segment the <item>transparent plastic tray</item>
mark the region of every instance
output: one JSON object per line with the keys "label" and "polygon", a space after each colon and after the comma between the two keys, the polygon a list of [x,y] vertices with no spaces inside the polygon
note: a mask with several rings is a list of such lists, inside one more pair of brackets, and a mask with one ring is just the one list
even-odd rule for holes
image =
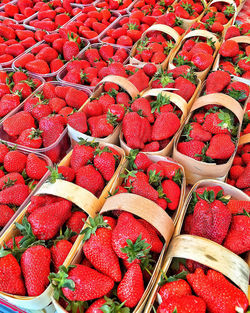
{"label": "transparent plastic tray", "polygon": [[[67,62],[60,70],[58,74],[57,75],[57,80],[64,83],[67,83],[73,86],[74,87],[78,87],[80,86],[88,88],[91,90],[93,90],[97,87],[96,86],[92,86],[81,84],[76,84],[65,81],[63,79],[68,72],[67,69],[67,64],[70,62]],[[85,55],[86,50],[90,48],[98,48],[106,45],[103,43],[97,43],[89,46],[80,51],[80,52],[77,56],[78,59],[82,60],[86,60]],[[128,54],[128,56],[124,62],[123,63],[123,64],[127,64],[129,60],[130,50],[129,48],[125,48]],[[114,47],[115,51],[116,51],[119,49],[116,47]]]}

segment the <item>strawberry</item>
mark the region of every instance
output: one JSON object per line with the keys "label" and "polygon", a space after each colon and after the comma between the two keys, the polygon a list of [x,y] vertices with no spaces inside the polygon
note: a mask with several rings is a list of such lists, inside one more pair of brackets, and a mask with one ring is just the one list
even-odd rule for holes
{"label": "strawberry", "polygon": [[29,215],[28,220],[31,226],[34,235],[40,240],[47,240],[53,238],[57,233],[62,226],[71,215],[71,208],[72,204],[66,200],[62,200],[51,204],[43,206],[39,208]]}
{"label": "strawberry", "polygon": [[147,171],[148,167],[153,163],[148,157],[147,155],[143,153],[139,153],[139,150],[135,150],[131,149],[128,158],[130,168],[134,169],[143,170],[144,172]]}
{"label": "strawberry", "polygon": [[179,89],[173,92],[181,96],[188,102],[194,93],[196,88],[195,84],[186,78],[188,76],[184,74],[183,76],[179,76],[175,81],[174,89],[175,88]]}
{"label": "strawberry", "polygon": [[116,161],[115,157],[112,152],[108,147],[105,147],[101,149],[99,148],[97,148],[94,153],[95,155],[94,161],[94,165],[99,171],[102,175],[105,180],[107,181],[111,180],[112,176],[114,175],[115,169]]}
{"label": "strawberry", "polygon": [[28,248],[23,254],[21,258],[21,267],[25,282],[25,284],[28,296],[38,296],[43,293],[47,286],[49,282],[48,276],[50,272],[50,267],[51,257],[50,250],[40,245],[36,245],[38,246],[33,246]]}
{"label": "strawberry", "polygon": [[197,67],[199,71],[203,71],[209,68],[212,64],[214,60],[213,56],[209,54],[201,53],[197,53],[193,55],[191,60],[196,67]]}
{"label": "strawberry", "polygon": [[154,121],[154,117],[152,113],[151,112],[151,106],[149,101],[145,98],[138,98],[132,103],[131,107],[132,111],[137,112],[140,110],[142,111],[143,116],[147,118],[150,123],[153,123]]}
{"label": "strawberry", "polygon": [[82,167],[76,172],[76,184],[80,186],[81,187],[86,189],[92,193],[98,198],[101,194],[105,185],[104,179],[103,178],[101,174],[91,165],[86,165]]}
{"label": "strawberry", "polygon": [[16,143],[21,145],[24,146],[37,149],[41,147],[42,145],[42,139],[41,134],[42,132],[37,129],[31,128],[29,129],[27,129],[22,132],[16,141]]}
{"label": "strawberry", "polygon": [[180,197],[180,188],[174,181],[170,180],[164,180],[162,183],[162,188],[163,192],[167,198],[169,202],[168,203],[168,208],[171,210],[176,210],[178,206]]}
{"label": "strawberry", "polygon": [[248,163],[247,168],[246,166],[245,170],[241,176],[237,179],[236,183],[236,187],[241,189],[246,188],[248,188],[250,184],[249,174],[250,172],[250,163]]}
{"label": "strawberry", "polygon": [[238,43],[233,40],[229,39],[230,40],[226,40],[221,46],[219,50],[219,54],[223,56],[224,57],[233,57],[239,54],[239,47]]}
{"label": "strawberry", "polygon": [[43,60],[37,59],[38,60],[31,61],[27,63],[26,62],[25,68],[30,72],[38,74],[46,74],[50,73],[50,69],[47,63]]}
{"label": "strawberry", "polygon": [[12,186],[16,184],[25,184],[25,183],[24,179],[22,175],[16,172],[12,172],[10,173],[5,175],[0,178],[0,189],[3,190],[5,188]]}
{"label": "strawberry", "polygon": [[73,246],[71,242],[66,239],[60,239],[60,236],[59,238],[55,240],[53,245],[50,249],[51,255],[51,260],[53,264],[53,269],[54,267],[55,272],[58,272],[61,265],[63,265],[64,262],[72,247]]}
{"label": "strawberry", "polygon": [[234,214],[243,213],[244,209],[248,214],[250,211],[250,205],[249,201],[240,200],[230,199],[227,205],[227,206],[233,215]]}
{"label": "strawberry", "polygon": [[235,99],[240,102],[243,102],[248,98],[249,94],[249,85],[248,87],[245,83],[234,81],[227,86],[226,93],[227,94]]}
{"label": "strawberry", "polygon": [[231,179],[236,180],[241,176],[242,173],[243,175],[244,169],[245,168],[239,165],[235,165],[231,167],[230,171],[230,175]]}
{"label": "strawberry", "polygon": [[42,159],[33,153],[29,153],[27,158],[26,165],[25,169],[28,176],[32,179],[39,180],[44,176],[47,171],[47,163]]}
{"label": "strawberry", "polygon": [[[64,295],[68,300],[73,301],[84,301],[93,300],[102,297],[111,291],[114,286],[114,281],[107,276],[102,274],[95,270],[83,265],[78,264],[73,268],[67,269],[63,279],[60,283],[61,289]],[[50,280],[57,279],[57,275],[52,273],[50,276]],[[62,280],[63,276],[59,274]],[[72,282],[69,286],[68,282]],[[65,283],[65,278],[67,280]]]}
{"label": "strawberry", "polygon": [[30,128],[36,128],[33,117],[32,116],[29,112],[21,111],[17,113],[4,120],[3,124],[3,128],[6,133],[10,136],[16,136],[21,134],[25,129]]}
{"label": "strawberry", "polygon": [[85,92],[72,87],[68,90],[68,91],[65,97],[65,100],[68,106],[78,109],[83,105],[88,98],[88,94]]}
{"label": "strawberry", "polygon": [[182,135],[182,136],[186,136],[187,138],[191,140],[192,139],[205,142],[210,140],[212,136],[211,133],[208,132],[203,130],[202,126],[199,123],[193,122],[189,124],[186,124],[183,130]]}
{"label": "strawberry", "polygon": [[[67,220],[66,225],[71,231],[76,233],[79,234],[84,224],[86,219],[87,219],[87,215],[84,212],[80,211],[76,211],[72,213],[71,217]],[[77,235],[70,237],[70,241],[73,243],[76,240],[77,236]]]}
{"label": "strawberry", "polygon": [[168,301],[170,297],[174,296],[178,296],[180,297],[190,295],[192,294],[191,289],[187,282],[182,278],[186,277],[185,273],[181,273],[179,274],[178,274],[162,280],[160,283],[159,295],[160,295],[163,302],[164,302]]}
{"label": "strawberry", "polygon": [[205,146],[206,145],[202,142],[197,140],[192,140],[188,142],[182,142],[178,143],[177,148],[178,151],[183,154],[196,160],[201,161],[202,158],[200,156],[202,153],[202,151]]}
{"label": "strawberry", "polygon": [[88,163],[89,160],[91,162],[94,158],[94,154],[95,148],[97,145],[96,143],[92,143],[82,140],[80,140],[79,143],[74,146],[72,153],[70,164],[72,168],[76,171]]}
{"label": "strawberry", "polygon": [[221,109],[219,112],[213,113],[209,113],[205,118],[205,120],[202,126],[203,129],[213,134],[228,134],[233,128],[232,118],[230,114],[226,112]]}
{"label": "strawberry", "polygon": [[103,115],[90,117],[88,120],[89,129],[92,137],[101,138],[106,137],[113,133],[114,127],[116,124],[117,117],[113,115],[111,114],[113,113],[109,113]]}
{"label": "strawberry", "polygon": [[77,43],[77,42],[71,39],[68,42],[67,40],[63,46],[63,56],[66,61],[68,61],[70,60],[78,54],[80,50],[79,51],[79,47]]}
{"label": "strawberry", "polygon": [[83,133],[87,132],[88,129],[87,122],[86,114],[82,111],[78,111],[80,112],[76,112],[70,115],[69,115],[68,119],[68,123],[71,127],[80,132]]}
{"label": "strawberry", "polygon": [[202,199],[198,201],[195,206],[194,210],[191,231],[190,233],[193,235],[200,236],[211,240],[221,244],[225,238],[227,234],[231,220],[231,213],[227,206],[219,200],[214,200],[214,192],[212,191],[208,193],[209,198],[206,200],[202,200],[206,196],[206,192],[202,195]]}
{"label": "strawberry", "polygon": [[222,92],[226,86],[228,86],[231,80],[231,77],[229,73],[228,72],[220,71],[216,71],[209,74],[206,81],[206,94],[214,93],[218,92]]}
{"label": "strawberry", "polygon": [[235,146],[233,142],[232,141],[230,136],[226,134],[215,134],[210,141],[209,147],[208,148],[205,155],[213,159],[227,159],[231,157],[234,152],[235,148]]}
{"label": "strawberry", "polygon": [[10,151],[5,155],[4,160],[4,167],[7,172],[17,172],[21,173],[24,169],[26,164],[27,158],[27,156],[21,152],[17,151],[13,150],[15,151]]}
{"label": "strawberry", "polygon": [[0,214],[1,212],[0,221],[0,227],[4,227],[8,222],[14,214],[15,213],[13,209],[12,210],[9,206],[2,204],[0,206]]}
{"label": "strawberry", "polygon": [[246,210],[244,215],[237,215],[232,217],[232,223],[223,245],[228,249],[232,251],[237,254],[241,254],[249,250],[250,244],[249,232],[250,224],[250,217]]}
{"label": "strawberry", "polygon": [[20,266],[14,256],[6,251],[6,254],[4,250],[2,256],[1,254],[0,261],[0,290],[3,292],[16,295],[25,296],[26,292],[24,282],[23,280]]}
{"label": "strawberry", "polygon": [[145,220],[141,219],[140,218],[140,222],[148,231],[151,237],[151,250],[152,252],[161,253],[163,247],[163,243],[161,241],[158,236],[157,231],[152,225]]}
{"label": "strawberry", "polygon": [[152,128],[152,140],[161,140],[169,138],[173,136],[179,128],[180,126],[180,121],[176,114],[175,114],[171,112],[164,112],[157,117],[155,122]]}
{"label": "strawberry", "polygon": [[142,272],[140,267],[138,264],[134,264],[129,267],[129,268],[125,274],[117,289],[117,295],[120,301],[123,302],[125,301],[127,307],[131,308],[135,307],[141,298],[144,292],[144,285]]}
{"label": "strawberry", "polygon": [[139,236],[141,236],[141,239],[145,241],[146,243],[150,243],[151,239],[150,234],[140,222],[134,218],[132,214],[125,212],[123,212],[118,218],[117,224],[112,233],[112,246],[115,252],[118,256],[119,257],[126,260],[128,258],[127,254],[123,252],[125,250],[121,250],[121,249],[126,247],[128,243],[127,242],[128,239],[132,241],[133,245],[135,243]]}
{"label": "strawberry", "polygon": [[230,26],[227,30],[225,37],[226,42],[227,40],[232,38],[234,37],[241,36],[240,30],[237,26],[231,25],[233,26]]}
{"label": "strawberry", "polygon": [[20,97],[16,94],[4,94],[1,99],[0,102],[0,117],[2,117],[9,113],[9,112],[13,110],[17,107],[19,106],[20,102]]}
{"label": "strawberry", "polygon": [[75,171],[71,168],[67,166],[59,166],[58,169],[58,174],[62,174],[63,178],[67,181],[72,182],[75,178]]}
{"label": "strawberry", "polygon": [[113,250],[111,241],[112,237],[112,230],[108,228],[109,226],[104,220],[102,216],[98,215],[94,219],[90,217],[91,229],[89,226],[83,230],[84,235],[84,240],[83,251],[85,256],[98,271],[103,273],[112,278],[114,281],[119,282],[121,279],[121,272],[118,258]]}
{"label": "strawberry", "polygon": [[213,270],[208,270],[207,275],[204,274],[203,270],[198,268],[195,273],[187,275],[187,279],[195,294],[202,298],[206,303],[207,309],[212,313],[217,313],[219,309],[219,311],[224,312],[234,312],[236,306],[243,310],[247,310],[248,304],[248,300],[245,294],[241,290],[236,287],[230,282],[220,273]]}
{"label": "strawberry", "polygon": [[206,303],[199,297],[198,297],[191,295],[185,295],[183,296],[171,296],[166,302],[162,302],[159,307],[157,311],[157,313],[171,313],[175,311],[183,313],[190,313],[188,312],[197,313],[205,313],[206,311]]}

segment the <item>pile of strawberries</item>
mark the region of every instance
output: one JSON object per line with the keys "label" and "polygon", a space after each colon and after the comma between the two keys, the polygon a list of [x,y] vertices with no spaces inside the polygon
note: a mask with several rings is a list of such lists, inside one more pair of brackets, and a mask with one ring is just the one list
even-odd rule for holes
{"label": "pile of strawberries", "polygon": [[130,5],[132,2],[132,0],[125,0],[121,2],[116,0],[100,0],[94,5],[98,8],[102,8],[119,11],[122,13],[127,11],[126,10]]}
{"label": "pile of strawberries", "polygon": [[131,98],[127,92],[113,83],[105,83],[103,86],[103,92],[99,96],[90,98],[90,101],[88,101],[80,112],[73,113],[68,119],[68,123],[71,127],[80,132],[91,136],[97,138],[104,138],[112,134],[115,128],[123,119],[130,102]]}
{"label": "pile of strawberries", "polygon": [[10,294],[25,296],[39,296],[44,292],[49,283],[49,275],[52,268],[55,272],[63,263],[71,249],[76,236],[81,230],[87,215],[69,201],[55,196],[47,195],[40,195],[31,197],[31,202],[22,221],[16,223],[16,227],[19,231],[16,237],[13,237],[6,242],[3,252],[3,257],[0,258],[0,267],[4,266],[9,270],[6,272],[1,272],[0,290]]}
{"label": "pile of strawberries", "polygon": [[136,1],[131,9],[130,8],[131,13],[137,12],[141,12],[146,16],[162,17],[162,14],[166,13],[168,9],[172,4],[175,1],[171,0],[158,1],[152,0],[139,0],[141,1]]}
{"label": "pile of strawberries", "polygon": [[5,226],[14,214],[17,209],[21,206],[38,183],[43,177],[47,171],[48,161],[44,158],[42,158],[33,153],[28,153],[21,150],[17,150],[16,147],[11,147],[4,143],[0,143],[0,165],[1,163],[0,177],[0,229]]}
{"label": "pile of strawberries", "polygon": [[229,177],[228,175],[227,183],[236,187],[243,190],[243,191],[249,195],[250,195],[250,181],[249,177],[250,169],[250,144],[248,143],[243,145],[239,146],[235,157],[233,161],[233,164],[229,172]]}
{"label": "pile of strawberries", "polygon": [[5,117],[9,113],[16,108],[28,97],[43,83],[39,78],[32,77],[23,72],[19,70],[16,71],[12,70],[7,71],[0,71],[0,118]]}
{"label": "pile of strawberries", "polygon": [[12,20],[4,20],[0,22],[0,64],[4,66],[11,65],[12,61],[26,50],[30,48],[38,42],[42,40],[46,32],[40,31],[35,32],[28,30],[22,25],[15,24]]}
{"label": "pile of strawberries", "polygon": [[215,46],[212,38],[192,37],[193,38],[186,39],[177,53],[172,63],[177,67],[183,65],[188,65],[193,68],[196,72],[200,72],[210,68],[213,63],[214,59],[213,55],[215,50]]}
{"label": "pile of strawberries", "polygon": [[[74,265],[67,268],[61,267],[59,274],[51,273],[50,279],[56,289],[55,296],[56,298],[64,308],[70,308],[77,302],[79,311],[86,305],[86,301],[89,306],[87,313],[91,313],[95,312],[100,308],[124,310],[136,307],[143,295],[148,282],[150,279],[154,269],[154,265],[157,261],[163,247],[159,232],[149,223],[143,219],[139,219],[127,212],[118,211],[111,216],[105,216],[99,215],[94,218],[89,218],[89,222],[82,232],[84,234],[82,250],[84,255],[81,261]],[[115,297],[112,302],[111,297]]]}
{"label": "pile of strawberries", "polygon": [[68,63],[62,74],[59,75],[60,79],[69,83],[93,87],[97,85],[101,80],[104,76],[102,74],[102,68],[106,68],[110,63],[114,62],[118,62],[123,63],[128,57],[128,52],[126,49],[122,48],[119,49],[110,45],[104,44],[97,44],[89,47],[84,51],[77,57],[76,57]]}
{"label": "pile of strawberries", "polygon": [[241,255],[250,249],[250,237],[248,232],[250,225],[250,201],[237,200],[230,198],[229,200],[222,187],[218,186],[210,187],[200,187],[194,192],[190,201],[184,224],[184,233],[206,238],[222,245],[236,254]]}
{"label": "pile of strawberries", "polygon": [[[187,259],[175,259],[169,272],[169,275],[163,274],[160,283],[158,294],[162,301],[157,310],[158,313],[182,312],[183,307],[188,308],[189,312],[196,313],[216,312],[220,310],[223,312],[234,312],[236,306],[243,311],[247,310],[248,304],[248,300],[243,291],[238,288],[219,272],[212,269],[204,270],[201,264],[194,270],[190,272],[186,271],[184,266],[194,261]],[[175,263],[181,263],[179,267],[183,269],[178,273],[175,269]]]}
{"label": "pile of strawberries", "polygon": [[100,39],[102,42],[119,45],[119,46],[132,47],[134,43],[138,41],[141,37],[144,31],[146,31],[151,25],[155,23],[156,19],[154,17],[146,16],[143,14],[136,12],[129,16],[125,16],[121,18],[110,28],[106,30],[103,34]]}
{"label": "pile of strawberries", "polygon": [[[198,83],[197,77],[189,65],[183,65],[170,70],[164,70],[160,68],[154,73],[151,82],[151,88],[174,88],[173,92],[179,95],[188,102],[192,97],[197,87]],[[145,69],[146,65],[144,68]]]}
{"label": "pile of strawberries", "polygon": [[122,185],[115,190],[114,194],[124,193],[128,192],[139,195],[153,201],[171,214],[178,208],[180,198],[183,175],[182,170],[179,165],[165,161],[160,161],[154,162],[145,154],[136,149],[137,150],[131,150],[128,157],[129,163],[128,169],[120,176],[124,178]]}
{"label": "pile of strawberries", "polygon": [[107,9],[98,10],[95,6],[90,6],[82,9],[82,14],[79,15],[73,20],[64,27],[69,33],[73,32],[77,34],[81,37],[85,38],[92,41],[95,39],[98,41],[97,38],[110,24],[116,20],[117,16],[116,14]]}
{"label": "pile of strawberries", "polygon": [[42,75],[51,74],[55,74],[64,64],[66,62],[70,60],[78,54],[85,44],[76,34],[72,33],[71,36],[67,36],[67,33],[62,31],[61,34],[57,33],[51,34],[46,34],[43,38],[45,42],[43,42],[34,47],[28,52],[19,57],[13,64],[13,68],[23,68],[30,72]]}
{"label": "pile of strawberries", "polygon": [[248,79],[250,78],[250,45],[245,43],[237,43],[233,38],[225,41],[221,46],[219,50],[220,57],[219,64],[219,68],[223,69],[223,71],[227,71],[228,72],[232,75],[243,78]]}
{"label": "pile of strawberries", "polygon": [[196,19],[199,15],[203,12],[204,8],[202,1],[184,0],[179,0],[174,3],[172,7],[173,7],[173,11],[176,15],[177,16],[183,19],[192,20]]}
{"label": "pile of strawberries", "polygon": [[[4,120],[2,128],[8,140],[25,147],[35,149],[51,147],[56,142],[63,132],[68,120],[75,109],[79,109],[88,98],[88,94],[85,92],[69,86],[61,86],[58,84],[45,83],[42,87],[39,92],[34,93],[23,105],[17,113],[13,114]],[[53,162],[58,162],[62,156],[66,153],[68,142],[66,141],[50,150],[50,148],[46,153]]]}
{"label": "pile of strawberries", "polygon": [[212,33],[216,33],[220,34],[224,31],[224,26],[229,22],[234,15],[235,13],[235,7],[233,4],[229,4],[222,1],[220,2],[216,2],[210,5],[206,11],[205,12],[201,20],[204,26],[204,29],[206,29],[212,32]]}
{"label": "pile of strawberries", "polygon": [[239,102],[243,107],[249,95],[249,87],[246,83],[236,81],[232,81],[231,77],[229,73],[221,70],[217,70],[209,74],[206,80],[204,94],[219,93],[223,93],[230,96]]}
{"label": "pile of strawberries", "polygon": [[110,181],[113,176],[120,161],[121,157],[118,151],[111,147],[106,146],[102,147],[97,143],[93,142],[89,142],[85,140],[81,139],[74,147],[72,153],[70,161],[70,166],[58,166],[58,178],[62,178],[70,182],[73,182],[77,185],[91,192],[98,198],[101,194],[108,181]]}
{"label": "pile of strawberries", "polygon": [[235,142],[237,138],[238,130],[238,123],[239,123],[232,112],[226,108],[215,105],[207,105],[204,107],[194,111],[191,118],[185,125],[181,134],[180,139],[177,145],[177,150],[181,153],[196,160],[211,163],[222,164],[228,161],[234,152],[235,150]]}
{"label": "pile of strawberries", "polygon": [[134,149],[139,149],[145,152],[153,152],[161,150],[165,148],[179,129],[180,125],[180,120],[182,113],[178,106],[171,102],[170,97],[168,97],[163,94],[159,93],[156,99],[149,100],[146,98],[141,97],[133,101],[131,105],[131,111],[124,117],[122,125],[122,131],[126,142],[129,148]]}

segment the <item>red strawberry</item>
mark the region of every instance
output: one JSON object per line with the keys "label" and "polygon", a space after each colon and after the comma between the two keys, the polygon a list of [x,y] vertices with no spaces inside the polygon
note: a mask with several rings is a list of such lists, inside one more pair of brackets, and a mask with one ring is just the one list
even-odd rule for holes
{"label": "red strawberry", "polygon": [[231,79],[231,77],[229,73],[228,72],[220,71],[219,70],[209,74],[206,81],[206,94],[214,93],[218,92],[222,92],[226,86],[230,83]]}
{"label": "red strawberry", "polygon": [[0,225],[1,229],[3,227],[7,224],[14,214],[15,213],[13,209],[6,205],[2,204],[0,206]]}
{"label": "red strawberry", "polygon": [[5,155],[4,160],[4,167],[7,172],[17,172],[21,173],[24,169],[26,164],[27,158],[27,156],[21,152],[17,151],[10,151]]}
{"label": "red strawberry", "polygon": [[231,130],[233,126],[232,123],[231,118],[229,113],[225,112],[222,110],[218,111],[220,112],[212,113],[208,113],[210,114],[206,115],[205,120],[202,126],[203,129],[213,134],[228,134]]}
{"label": "red strawberry", "polygon": [[68,106],[78,109],[83,105],[88,98],[88,96],[85,92],[72,87],[68,90],[68,91],[65,97],[65,100]]}
{"label": "red strawberry", "polygon": [[69,241],[65,239],[60,239],[62,240],[55,240],[54,244],[53,245],[50,249],[51,254],[51,258],[55,272],[58,272],[60,266],[63,265],[64,262],[70,251],[72,247],[72,243]]}
{"label": "red strawberry", "polygon": [[163,192],[166,196],[170,202],[168,202],[168,208],[171,210],[176,210],[178,206],[180,197],[180,188],[174,181],[170,180],[164,180],[162,183],[162,188]]}
{"label": "red strawberry", "polygon": [[160,114],[157,118],[152,128],[152,140],[161,140],[169,138],[173,136],[179,128],[180,126],[180,121],[176,114],[175,114],[171,112],[167,112]]}
{"label": "red strawberry", "polygon": [[201,161],[202,158],[201,157],[202,151],[205,146],[205,145],[203,142],[195,140],[192,140],[188,142],[182,142],[178,143],[177,148],[177,150],[181,153],[190,157],[196,160]]}
{"label": "red strawberry", "polygon": [[233,57],[239,54],[239,47],[238,43],[233,40],[229,39],[230,40],[226,40],[221,46],[219,50],[219,54],[223,56],[224,57]]}
{"label": "red strawberry", "polygon": [[47,63],[43,60],[38,59],[27,63],[26,62],[25,68],[29,71],[33,73],[40,74],[46,74],[50,73],[50,69]]}
{"label": "red strawberry", "polygon": [[185,295],[183,296],[171,296],[166,302],[162,302],[157,311],[157,313],[171,313],[175,310],[178,312],[189,313],[187,312],[198,313],[205,313],[206,311],[206,303],[201,298],[191,295]]}
{"label": "red strawberry", "polygon": [[25,169],[28,176],[32,179],[38,180],[42,178],[45,174],[47,171],[47,163],[42,159],[33,153],[29,153],[27,159],[26,163],[26,167]]}
{"label": "red strawberry", "polygon": [[230,158],[233,153],[235,149],[235,145],[232,141],[230,136],[226,134],[215,134],[210,141],[210,144],[206,152],[206,156],[210,157],[213,159],[226,159]]}
{"label": "red strawberry", "polygon": [[[75,233],[80,234],[81,229],[82,229],[86,219],[87,219],[87,215],[84,212],[80,211],[76,211],[72,213],[71,217],[67,220],[66,225],[72,232],[77,232]],[[77,236],[76,234],[75,236],[71,237],[70,240],[72,243],[76,240]]]}
{"label": "red strawberry", "polygon": [[137,112],[140,110],[142,111],[143,116],[147,118],[150,123],[153,123],[154,121],[154,117],[152,113],[151,112],[151,106],[149,101],[145,98],[138,98],[132,103],[131,107],[132,111]]}
{"label": "red strawberry", "polygon": [[41,147],[42,145],[42,139],[41,134],[42,132],[37,129],[31,128],[23,131],[18,138],[16,142],[17,143],[24,146],[37,149]]}
{"label": "red strawberry", "polygon": [[101,148],[103,149],[97,148],[95,151],[94,165],[99,171],[102,175],[105,180],[107,181],[111,180],[112,176],[114,175],[115,169],[116,161],[115,157],[112,152],[108,147]]}
{"label": "red strawberry", "polygon": [[208,131],[204,131],[202,127],[199,123],[193,122],[189,124],[186,124],[182,134],[186,136],[188,138],[200,141],[205,141],[203,142],[210,141],[210,140],[212,136]]}
{"label": "red strawberry", "polygon": [[78,111],[80,112],[76,112],[70,115],[69,115],[68,119],[68,123],[71,127],[80,132],[83,133],[87,132],[88,129],[87,122],[86,114],[82,111]]}

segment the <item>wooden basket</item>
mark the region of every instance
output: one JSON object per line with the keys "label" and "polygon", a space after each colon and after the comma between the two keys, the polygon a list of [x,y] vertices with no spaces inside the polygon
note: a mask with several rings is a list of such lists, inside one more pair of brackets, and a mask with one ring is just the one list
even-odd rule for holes
{"label": "wooden basket", "polygon": [[[187,107],[188,105],[186,101],[180,96],[176,94],[160,89],[150,89],[142,94],[142,97],[146,98],[149,97],[156,97],[160,94],[162,94],[165,96],[170,97],[171,102],[172,102],[182,111],[182,115],[180,120],[181,126],[184,121],[187,115]],[[148,155],[159,155],[166,156],[166,155],[170,156],[172,153],[172,151],[175,134],[167,146],[163,149],[159,151],[153,152],[147,152]],[[126,155],[128,155],[131,149],[125,142],[123,137],[123,133],[121,130],[119,137],[120,141],[120,145],[123,149],[125,151]]]}
{"label": "wooden basket", "polygon": [[171,56],[175,51],[180,41],[181,37],[174,29],[166,25],[162,24],[155,24],[151,26],[142,34],[142,35],[140,40],[135,43],[131,50],[130,54],[129,63],[133,65],[138,65],[142,67],[149,62],[142,62],[134,58],[139,42],[144,40],[148,32],[153,31],[158,31],[164,34],[170,35],[175,42],[175,46],[166,57],[166,59],[160,64],[156,64],[154,65],[158,68],[162,67],[164,70],[167,66],[169,60]]}
{"label": "wooden basket", "polygon": [[[171,239],[174,229],[174,224],[172,220],[164,210],[153,202],[140,196],[130,194],[128,199],[128,194],[118,194],[107,199],[107,200],[99,213],[103,214],[118,209],[137,215],[139,217],[144,219],[159,230],[165,241],[165,243],[156,265],[150,281],[141,299],[136,307],[133,311],[133,313],[141,313],[147,300],[149,293],[153,286],[161,267],[161,265],[166,247]],[[79,245],[76,254],[72,260],[71,264],[76,264],[80,262],[82,257],[82,247],[83,245],[82,240],[84,236],[79,236]],[[58,313],[67,313],[56,300],[52,297],[52,301]]]}
{"label": "wooden basket", "polygon": [[236,144],[235,151],[227,162],[227,163],[218,165],[215,163],[208,163],[196,160],[185,155],[181,153],[177,150],[177,145],[184,127],[189,121],[192,116],[193,111],[197,109],[201,108],[209,104],[216,104],[224,107],[228,109],[233,112],[239,121],[239,126],[238,137],[239,135],[241,126],[243,118],[243,110],[238,102],[234,99],[229,96],[219,93],[214,93],[198,98],[195,102],[182,128],[178,132],[177,136],[175,138],[173,150],[173,158],[184,166],[187,180],[187,184],[194,184],[198,181],[202,179],[216,179],[222,181],[226,179],[227,174],[231,167],[237,148],[237,141]]}
{"label": "wooden basket", "polygon": [[[100,197],[96,198],[91,192],[73,183],[59,179],[54,184],[48,183],[44,183],[41,187],[35,194],[48,194],[64,198],[72,202],[85,212],[91,217],[95,217],[96,213],[100,210],[108,195],[108,193],[112,186],[115,186],[117,175],[118,177],[125,160],[125,156],[123,150],[116,146],[109,144],[104,145],[106,146],[114,148],[120,153],[121,157],[120,163],[116,170],[116,171],[112,178],[105,187]],[[4,298],[11,303],[24,308],[33,310],[42,309],[49,305],[51,301],[52,289],[50,284],[45,291],[40,295],[36,297],[22,296],[11,295],[0,291],[0,296]],[[14,236],[20,233],[18,229],[16,228],[15,223],[21,223],[23,218],[26,215],[28,204],[25,209],[19,214],[0,238],[0,245],[2,246],[4,242],[6,242]],[[64,263],[65,266],[68,266],[75,255],[77,251],[79,244],[82,240],[82,236],[78,236]],[[59,166],[69,166],[72,151],[60,162]],[[100,144],[102,146],[105,144]]]}
{"label": "wooden basket", "polygon": [[[182,226],[188,205],[191,199],[193,191],[200,187],[215,186],[220,186],[224,189],[225,193],[231,195],[233,199],[250,201],[249,197],[241,191],[225,183],[214,180],[208,180],[210,179],[200,181],[193,186],[187,197],[179,220],[174,233],[173,238],[168,248],[162,269],[162,272],[167,273],[174,257],[190,259],[205,265],[221,273],[230,279],[246,294],[248,294],[249,268],[247,263],[240,257],[224,247],[210,240],[198,236],[188,235],[180,235]],[[155,284],[145,309],[144,313],[150,313],[153,305],[156,300],[161,300],[158,294],[159,287],[158,284],[161,278],[161,273],[160,273]]]}
{"label": "wooden basket", "polygon": [[[220,46],[220,43],[217,37],[212,33],[206,30],[193,30],[195,31],[191,31],[185,35],[178,47],[178,49],[176,49],[174,55],[173,53],[169,61],[169,65],[168,69],[171,70],[177,67],[173,64],[174,59],[185,41],[190,38],[198,36],[204,37],[210,39],[208,38],[212,38],[213,42],[215,42],[215,49],[213,55],[214,60]],[[203,71],[197,72],[195,72],[198,78],[203,81],[206,77],[212,65],[210,67]]]}
{"label": "wooden basket", "polygon": [[[245,43],[250,45],[250,37],[245,35],[246,36],[240,36],[231,38],[230,40],[232,40],[240,44],[241,43]],[[221,60],[221,56],[218,52],[218,54],[214,62],[214,64],[212,70],[214,71],[219,70],[220,60]],[[248,85],[250,85],[250,80],[245,78],[240,77],[230,74],[233,78],[233,80],[242,82]]]}
{"label": "wooden basket", "polygon": [[[91,98],[86,101],[78,111],[82,111],[84,107],[85,106],[94,98],[99,97],[103,91],[103,87],[104,83],[109,82],[115,83],[125,90],[130,96],[132,99],[136,97],[139,93],[138,89],[127,79],[123,77],[113,75],[109,75],[104,78],[96,87],[94,92],[91,97]],[[73,128],[68,124],[68,133],[71,140],[72,146],[74,146],[76,142],[78,142],[80,137],[89,141],[95,140],[99,142],[109,143],[114,144],[118,144],[119,142],[119,135],[121,127],[121,123],[115,127],[115,128],[112,134],[104,138],[95,138],[91,136],[82,133],[78,131]]]}

